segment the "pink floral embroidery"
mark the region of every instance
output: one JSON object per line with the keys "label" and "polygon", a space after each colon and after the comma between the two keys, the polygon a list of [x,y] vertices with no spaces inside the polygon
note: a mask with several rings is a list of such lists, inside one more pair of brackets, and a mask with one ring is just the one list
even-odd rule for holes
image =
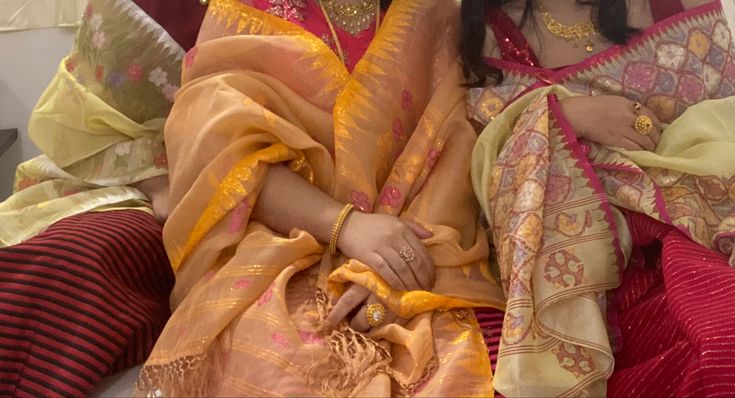
{"label": "pink floral embroidery", "polygon": [[69,58],[66,62],[66,68],[69,73],[71,73],[76,69],[78,65],[76,61],[76,60]]}
{"label": "pink floral embroidery", "polygon": [[396,141],[400,141],[404,136],[404,132],[400,119],[396,118],[397,119],[394,119],[392,128],[393,134],[393,139]]}
{"label": "pink floral embroidery", "polygon": [[162,89],[162,92],[167,100],[170,102],[174,102],[175,95],[178,90],[179,87],[175,85],[170,84],[166,84]]}
{"label": "pink floral embroidery", "polygon": [[268,303],[272,298],[273,294],[273,285],[270,285],[268,289],[264,292],[258,300],[257,305],[261,306]]}
{"label": "pink floral embroidery", "polygon": [[104,45],[106,41],[106,37],[103,31],[97,31],[93,33],[92,38],[92,46],[97,49],[101,49]]}
{"label": "pink floral embroidery", "polygon": [[138,81],[142,79],[143,77],[143,70],[141,66],[138,64],[134,63],[129,66],[129,67],[127,71],[128,78],[132,81]]}
{"label": "pink floral embroidery", "polygon": [[406,89],[404,89],[402,95],[402,108],[406,111],[410,111],[414,109],[415,105],[414,99],[411,93]]}
{"label": "pink floral embroidery", "polygon": [[154,157],[153,162],[156,167],[160,169],[163,169],[168,167],[167,157],[165,152],[159,154]]}
{"label": "pink floral embroidery", "polygon": [[184,60],[184,64],[187,69],[191,68],[194,64],[197,54],[198,50],[197,47],[192,47],[186,54]]}
{"label": "pink floral embroidery", "polygon": [[399,205],[400,200],[402,196],[401,192],[396,188],[390,186],[386,186],[383,191],[380,197],[380,202],[382,205],[389,206],[395,208]]}
{"label": "pink floral embroidery", "polygon": [[427,157],[427,165],[431,170],[434,167],[440,156],[441,152],[441,151],[435,148],[432,148],[429,152],[428,156]]}
{"label": "pink floral embroidery", "polygon": [[245,289],[251,286],[253,282],[251,279],[247,278],[243,279],[241,279],[237,281],[233,284],[233,289]]}
{"label": "pink floral embroidery", "polygon": [[95,70],[95,77],[98,82],[100,82],[103,80],[104,74],[104,65],[97,65],[97,66]]}
{"label": "pink floral embroidery", "polygon": [[271,335],[271,337],[272,341],[278,345],[284,348],[288,348],[290,345],[286,336],[280,333],[276,332]]}
{"label": "pink floral embroidery", "polygon": [[20,191],[35,185],[39,182],[38,181],[34,179],[25,177],[27,178],[20,179],[17,185],[18,190]]}
{"label": "pink floral embroidery", "polygon": [[303,21],[305,17],[304,10],[307,5],[305,0],[269,0],[271,7],[265,11],[271,14],[275,15],[289,21]]}
{"label": "pink floral embroidery", "polygon": [[84,15],[85,19],[90,19],[93,14],[94,10],[92,5],[90,2],[86,7],[84,13]]}
{"label": "pink floral embroidery", "polygon": [[369,199],[368,195],[366,193],[359,191],[355,191],[353,190],[351,194],[352,204],[357,207],[360,211],[365,212],[370,212],[372,209]]}
{"label": "pink floral embroidery", "polygon": [[313,344],[321,346],[324,346],[324,340],[321,336],[316,333],[304,331],[299,330],[298,333],[302,341],[306,344]]}
{"label": "pink floral embroidery", "polygon": [[242,230],[244,223],[245,219],[249,213],[250,205],[245,201],[243,201],[233,210],[230,223],[228,227],[228,233],[234,233]]}
{"label": "pink floral embroidery", "polygon": [[657,71],[655,67],[652,65],[644,63],[634,64],[629,66],[625,72],[626,74],[624,78],[626,84],[644,92],[652,89],[656,81],[656,75]]}

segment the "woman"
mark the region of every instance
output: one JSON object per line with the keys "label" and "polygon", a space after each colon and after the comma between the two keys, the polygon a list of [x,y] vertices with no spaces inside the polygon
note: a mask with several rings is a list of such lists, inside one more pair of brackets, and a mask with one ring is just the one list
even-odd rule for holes
{"label": "woman", "polygon": [[630,2],[613,0],[508,2],[479,0],[463,2],[463,57],[466,71],[488,87],[473,89],[468,99],[474,120],[487,125],[473,153],[473,183],[490,226],[507,300],[494,385],[500,393],[510,396],[677,396],[733,394],[734,302],[730,287],[735,280],[733,245],[735,206],[735,138],[731,96],[735,90],[735,63],[731,36],[719,2],[675,1]]}
{"label": "woman", "polygon": [[161,239],[161,228],[154,215],[165,219],[168,183],[165,152],[162,141],[163,125],[177,86],[184,49],[192,47],[205,8],[193,0],[163,14],[157,1],[92,1],[86,8],[73,52],[61,62],[56,75],[34,110],[29,125],[29,136],[45,154],[18,167],[15,194],[0,205],[0,390],[0,396],[88,396],[102,377],[141,363],[147,357],[170,312],[167,299],[174,281]]}
{"label": "woman", "polygon": [[480,225],[469,179],[469,153],[477,135],[467,121],[456,50],[457,3],[425,0],[366,1],[254,1],[247,5],[235,0],[212,0],[196,47],[186,55],[182,86],[165,130],[170,163],[172,213],[164,229],[164,240],[178,278],[171,298],[175,311],[140,376],[138,393],[169,396],[320,395],[491,395],[491,371],[481,332],[467,308],[499,305],[500,289],[488,272],[486,238]]}

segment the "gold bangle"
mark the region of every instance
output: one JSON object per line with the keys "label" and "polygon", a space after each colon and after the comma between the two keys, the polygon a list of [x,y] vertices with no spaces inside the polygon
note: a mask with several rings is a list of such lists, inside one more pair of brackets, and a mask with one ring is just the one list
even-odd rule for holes
{"label": "gold bangle", "polygon": [[337,251],[337,245],[340,233],[343,225],[347,217],[354,208],[353,204],[346,204],[342,209],[338,215],[332,227],[330,237],[329,248],[330,254],[334,255]]}

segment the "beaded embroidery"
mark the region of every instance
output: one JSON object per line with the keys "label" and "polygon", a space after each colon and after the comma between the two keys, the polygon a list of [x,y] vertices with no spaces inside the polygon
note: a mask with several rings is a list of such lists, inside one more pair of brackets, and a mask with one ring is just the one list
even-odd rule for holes
{"label": "beaded embroidery", "polygon": [[303,22],[305,18],[305,14],[304,11],[307,5],[305,0],[269,0],[270,6],[266,11],[271,14],[282,18],[289,21],[296,21]]}

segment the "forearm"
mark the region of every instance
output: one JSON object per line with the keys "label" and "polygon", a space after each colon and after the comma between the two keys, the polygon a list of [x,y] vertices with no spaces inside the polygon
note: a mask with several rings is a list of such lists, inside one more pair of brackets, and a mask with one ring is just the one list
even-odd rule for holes
{"label": "forearm", "polygon": [[287,234],[295,228],[307,231],[319,241],[325,243],[329,241],[332,225],[342,209],[343,205],[303,179],[283,165],[275,165],[270,168],[266,181],[253,210],[252,217],[277,232]]}

